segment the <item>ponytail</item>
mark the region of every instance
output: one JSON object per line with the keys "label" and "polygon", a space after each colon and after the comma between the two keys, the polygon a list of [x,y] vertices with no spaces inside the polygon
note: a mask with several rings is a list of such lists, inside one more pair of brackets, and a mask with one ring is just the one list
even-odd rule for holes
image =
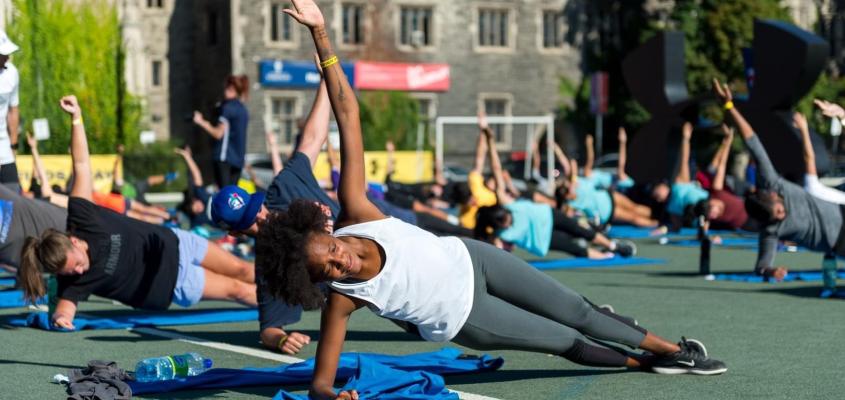
{"label": "ponytail", "polygon": [[54,229],[46,229],[39,238],[29,236],[25,241],[21,255],[21,262],[18,272],[19,281],[25,297],[29,302],[34,303],[38,299],[46,294],[42,273],[56,273],[67,263],[67,251],[73,246],[68,235]]}

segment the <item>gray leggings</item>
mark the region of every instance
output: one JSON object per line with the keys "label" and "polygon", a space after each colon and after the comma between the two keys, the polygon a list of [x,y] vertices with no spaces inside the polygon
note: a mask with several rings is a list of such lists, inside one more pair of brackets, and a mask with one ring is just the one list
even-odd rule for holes
{"label": "gray leggings", "polygon": [[516,257],[485,243],[469,239],[462,239],[468,249],[474,268],[474,292],[473,307],[465,324],[453,341],[464,346],[480,350],[521,350],[560,355],[574,362],[586,365],[616,367],[625,365],[628,356],[625,351],[606,344],[599,344],[595,340],[620,343],[636,349],[643,340],[647,332],[634,324],[632,319],[620,316],[598,308],[580,295]]}

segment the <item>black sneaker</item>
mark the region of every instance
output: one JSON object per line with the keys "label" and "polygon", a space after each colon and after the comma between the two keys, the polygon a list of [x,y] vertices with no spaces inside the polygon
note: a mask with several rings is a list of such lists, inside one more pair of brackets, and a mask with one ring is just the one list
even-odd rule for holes
{"label": "black sneaker", "polygon": [[680,374],[711,375],[721,374],[727,371],[725,363],[708,357],[706,349],[702,343],[693,339],[687,339],[682,337],[682,341],[678,343],[681,350],[675,353],[660,357],[653,363],[652,370],[656,373],[674,375]]}
{"label": "black sneaker", "polygon": [[637,247],[632,241],[628,240],[618,240],[614,239],[613,241],[616,245],[614,252],[619,255],[623,257],[629,257],[633,256],[637,254]]}

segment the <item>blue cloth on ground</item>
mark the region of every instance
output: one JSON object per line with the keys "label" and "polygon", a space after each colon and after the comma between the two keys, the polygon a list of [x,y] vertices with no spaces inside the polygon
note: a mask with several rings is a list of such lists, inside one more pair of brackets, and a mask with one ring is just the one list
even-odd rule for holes
{"label": "blue cloth on ground", "polygon": [[[495,358],[485,355],[478,357],[468,357],[463,355],[462,351],[454,348],[445,348],[440,351],[399,356],[364,353],[343,353],[340,358],[337,371],[337,379],[356,379],[346,385],[354,384],[359,393],[368,393],[361,398],[415,398],[450,398],[441,396],[445,388],[441,379],[435,383],[434,374],[443,375],[484,372],[497,370],[505,361],[501,358]],[[251,386],[272,386],[306,384],[311,382],[315,363],[313,358],[299,363],[266,368],[233,369],[215,368],[196,376],[167,381],[142,383],[134,381],[128,382],[134,395],[170,392],[181,390],[224,389]],[[283,399],[302,398],[281,390],[274,398]],[[413,371],[409,380],[403,376]],[[428,375],[419,375],[421,371]],[[379,376],[373,377],[373,372]]]}
{"label": "blue cloth on ground", "polygon": [[573,258],[553,260],[541,260],[529,261],[529,264],[538,269],[559,269],[582,268],[613,267],[622,266],[644,265],[649,264],[664,264],[666,260],[660,259],[656,259],[635,257],[627,258],[617,256],[609,259],[599,260],[584,258]]}
{"label": "blue cloth on ground", "polygon": [[[258,313],[256,309],[236,309],[232,310],[208,310],[170,311],[163,313],[123,316],[108,318],[97,318],[78,316],[73,321],[76,330],[92,329],[125,329],[137,327],[146,327],[207,324],[231,322],[254,321],[258,319]],[[46,330],[64,332],[74,331],[51,326],[49,315],[45,312],[29,313],[26,319],[18,318],[7,321],[11,326],[30,327]]]}
{"label": "blue cloth on ground", "polygon": [[[713,280],[724,281],[746,282],[749,283],[776,283],[775,280],[752,273],[729,273],[725,274],[713,274]],[[789,272],[782,282],[809,281],[822,281],[822,275],[821,271],[789,271]],[[836,272],[839,279],[845,279],[845,271],[841,270]]]}
{"label": "blue cloth on ground", "polygon": [[[0,308],[4,308],[23,307],[29,304],[24,297],[23,291],[19,290],[7,290],[5,291],[0,291]],[[37,301],[36,304],[46,304],[46,296]]]}

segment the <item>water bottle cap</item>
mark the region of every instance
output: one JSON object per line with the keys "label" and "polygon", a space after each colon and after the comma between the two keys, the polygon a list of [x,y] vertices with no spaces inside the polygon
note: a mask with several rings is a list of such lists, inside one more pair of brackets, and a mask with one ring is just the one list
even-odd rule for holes
{"label": "water bottle cap", "polygon": [[211,368],[213,363],[211,359],[210,358],[206,358],[203,360],[203,364],[204,368],[208,369]]}

